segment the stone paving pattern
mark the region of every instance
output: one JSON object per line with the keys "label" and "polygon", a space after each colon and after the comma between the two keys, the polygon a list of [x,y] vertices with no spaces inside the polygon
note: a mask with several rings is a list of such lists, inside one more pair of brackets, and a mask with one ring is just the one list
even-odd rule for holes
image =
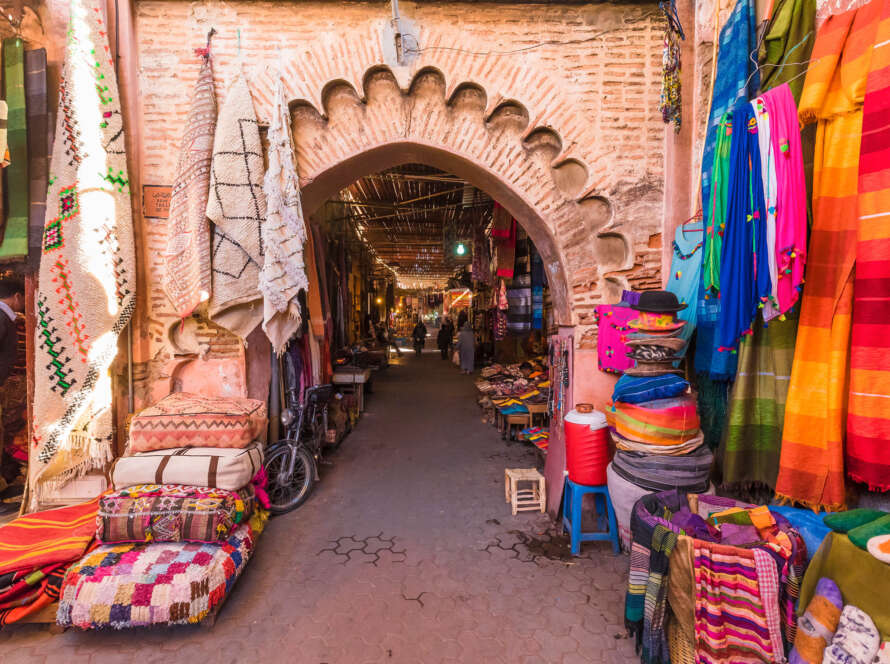
{"label": "stone paving pattern", "polygon": [[101,632],[70,631],[54,636],[45,626],[13,625],[0,631],[0,659],[4,664],[60,662],[67,664],[110,664],[114,662],[291,662],[306,663],[419,662],[628,663],[636,661],[632,641],[625,636],[622,613],[627,557],[613,556],[608,542],[585,543],[582,557],[570,558],[566,541],[546,515],[525,512],[513,517],[504,499],[503,468],[540,464],[535,452],[523,443],[506,444],[492,428],[482,424],[471,380],[431,353],[419,358],[407,357],[378,376],[361,422],[321,470],[322,478],[310,500],[299,510],[271,520],[252,559],[213,626]]}

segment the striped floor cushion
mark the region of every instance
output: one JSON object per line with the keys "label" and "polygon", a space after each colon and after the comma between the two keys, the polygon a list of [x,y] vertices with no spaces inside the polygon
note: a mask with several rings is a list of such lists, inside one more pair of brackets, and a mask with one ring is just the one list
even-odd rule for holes
{"label": "striped floor cushion", "polygon": [[97,539],[104,543],[139,542],[217,542],[226,540],[235,526],[247,520],[254,510],[254,487],[250,484],[236,492],[214,488],[179,485],[144,484],[131,487],[100,497],[97,521]]}

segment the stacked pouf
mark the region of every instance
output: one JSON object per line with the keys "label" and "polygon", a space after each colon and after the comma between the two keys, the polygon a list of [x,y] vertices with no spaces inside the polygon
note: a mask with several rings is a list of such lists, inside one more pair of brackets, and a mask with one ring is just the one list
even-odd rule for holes
{"label": "stacked pouf", "polygon": [[627,324],[631,329],[627,336],[628,355],[634,362],[634,366],[626,370],[615,386],[607,417],[616,452],[607,470],[607,481],[619,528],[622,545],[627,549],[630,541],[630,512],[637,499],[648,493],[673,489],[688,493],[707,493],[713,456],[709,448],[705,446],[698,415],[696,400],[675,364],[682,358],[686,342],[680,336],[686,323],[675,315],[686,306],[678,302],[675,295],[666,291],[649,291],[641,294],[639,303],[633,306],[639,315]]}

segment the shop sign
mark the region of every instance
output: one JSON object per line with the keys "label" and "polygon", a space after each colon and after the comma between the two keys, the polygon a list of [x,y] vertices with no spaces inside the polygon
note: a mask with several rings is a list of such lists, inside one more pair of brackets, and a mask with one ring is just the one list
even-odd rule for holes
{"label": "shop sign", "polygon": [[169,214],[169,209],[172,187],[168,185],[143,185],[143,213],[146,218],[168,219]]}

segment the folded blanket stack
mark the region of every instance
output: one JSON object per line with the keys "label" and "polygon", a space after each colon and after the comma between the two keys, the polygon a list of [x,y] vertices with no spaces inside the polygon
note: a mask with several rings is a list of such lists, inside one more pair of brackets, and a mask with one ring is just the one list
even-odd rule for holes
{"label": "folded blanket stack", "polygon": [[0,626],[24,619],[48,606],[58,599],[62,580],[69,566],[95,546],[95,528],[98,498],[86,503],[28,514],[0,527]]}

